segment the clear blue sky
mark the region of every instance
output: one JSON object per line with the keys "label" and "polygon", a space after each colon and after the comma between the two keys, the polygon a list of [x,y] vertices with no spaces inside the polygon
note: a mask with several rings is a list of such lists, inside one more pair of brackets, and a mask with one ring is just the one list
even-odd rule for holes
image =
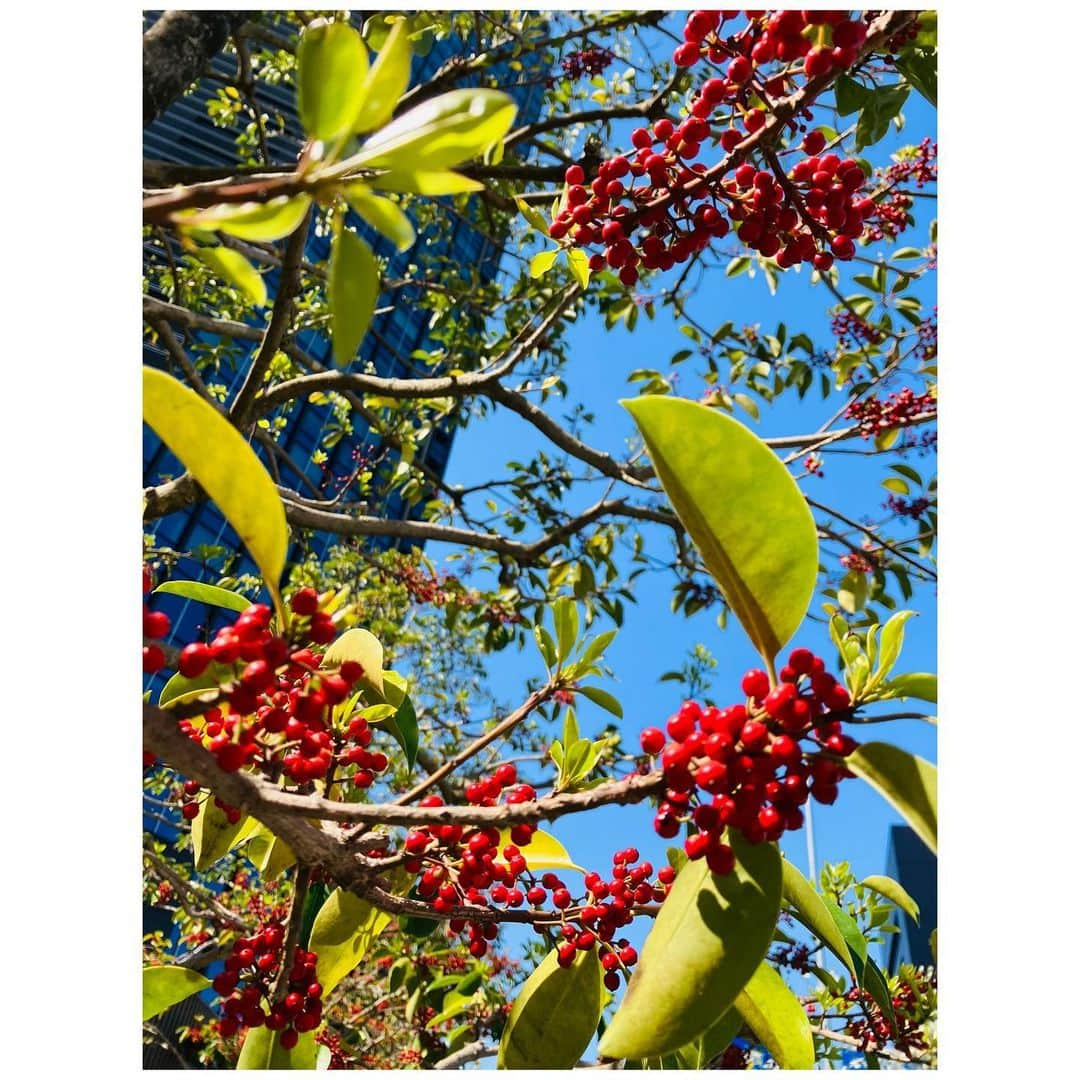
{"label": "clear blue sky", "polygon": [[[712,695],[737,701],[742,672],[761,663],[733,618],[725,632],[717,628],[713,611],[688,618],[670,613],[672,577],[649,573],[636,579],[637,605],[628,605],[623,629],[606,655],[617,680],[609,687],[625,705],[624,744],[634,749],[641,728],[662,724],[681,702],[680,684],[657,681],[662,673],[679,667],[695,643],[703,642],[718,659]],[[667,369],[669,358],[687,343],[669,309],[658,306],[655,322],[641,317],[633,334],[620,325],[608,332],[599,316],[589,313],[569,330],[568,400],[548,403],[557,417],[581,403],[597,418],[582,436],[593,446],[624,457],[635,429],[617,400],[637,392],[625,379],[635,367]],[[807,273],[783,275],[776,296],[770,295],[763,277],[726,279],[720,270],[707,283],[689,312],[709,329],[730,318],[738,326],[757,323],[768,333],[782,320],[791,332],[806,331],[820,348],[833,347],[827,312],[832,299],[822,287],[810,287]],[[887,827],[902,820],[877,793],[856,779],[843,783],[835,806],[813,808],[816,862],[848,860],[858,877],[884,872]],[[580,864],[606,873],[614,851],[632,842],[656,864],[664,862],[664,844],[652,831],[649,806],[609,808],[560,820],[552,828]],[[519,417],[503,410],[457,434],[445,479],[467,486],[495,478],[502,459],[525,460],[545,443],[540,435]],[[804,492],[854,518],[877,513],[888,493],[879,485],[886,474],[884,460],[847,455],[826,457],[825,477],[802,480]],[[757,432],[763,436],[811,431],[839,408],[843,398],[835,393],[822,402],[814,389],[801,403],[792,393],[773,406],[763,406]],[[904,652],[896,671],[936,671],[936,589],[918,586],[908,606],[921,614],[908,623]],[[540,660],[531,641],[521,653],[512,648],[491,657],[489,665],[495,691],[506,701],[520,701],[525,679],[543,674]],[[874,164],[884,164],[893,150],[936,134],[934,110],[913,93],[905,107],[906,127],[899,135],[894,129],[870,154]],[[936,760],[936,728],[922,721],[900,721],[863,730],[864,738],[884,739],[931,760]],[[809,647],[832,663],[835,653],[823,624],[805,621],[791,644]],[[578,720],[584,735],[597,735],[610,717],[596,706],[579,698]],[[903,243],[923,247],[936,204],[919,199],[917,227],[904,234]],[[807,856],[804,832],[784,837],[784,852],[806,872]],[[679,366],[681,392],[696,399],[704,389],[688,361]],[[645,525],[643,533],[661,556],[670,545],[662,527]],[[916,290],[927,314],[936,301],[932,274]],[[840,264],[849,293],[851,274],[869,272],[865,264]],[[906,459],[925,475],[934,471],[931,457]],[[434,543],[426,551],[437,564],[451,549]],[[661,288],[674,282],[675,270],[650,287]],[[822,614],[816,597],[811,612]]]}

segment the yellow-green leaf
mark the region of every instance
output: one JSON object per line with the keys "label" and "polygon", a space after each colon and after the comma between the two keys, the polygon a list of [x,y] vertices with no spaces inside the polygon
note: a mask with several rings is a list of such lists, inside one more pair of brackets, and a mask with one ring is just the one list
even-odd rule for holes
{"label": "yellow-green leaf", "polygon": [[817,530],[808,505],[782,462],[759,438],[738,422],[696,402],[660,396],[648,396],[623,402],[640,429],[665,492],[757,651],[770,664],[801,623],[816,585],[818,566]]}
{"label": "yellow-green leaf", "polygon": [[411,63],[408,24],[405,20],[395,23],[380,50],[363,86],[361,107],[353,125],[353,132],[361,133],[380,128],[389,121],[398,102],[408,85]]}
{"label": "yellow-green leaf", "polygon": [[783,893],[788,902],[795,908],[801,919],[810,930],[828,946],[855,978],[856,968],[844,937],[821,897],[810,883],[786,857],[782,863]]}
{"label": "yellow-green leaf", "polygon": [[256,867],[264,881],[273,881],[296,862],[295,854],[289,846],[264,825],[260,823],[251,831],[245,851],[246,856]]}
{"label": "yellow-green leaf", "polygon": [[902,886],[892,878],[884,875],[872,875],[862,880],[861,884],[871,889],[890,900],[906,913],[918,924],[920,917],[920,910],[918,904]]}
{"label": "yellow-green leaf", "polygon": [[391,916],[351,892],[338,888],[331,893],[315,918],[307,947],[317,954],[316,974],[325,996],[360,963],[373,942],[390,921]]}
{"label": "yellow-green leaf", "polygon": [[780,907],[782,870],[780,853],[774,844],[749,845],[734,832],[728,838],[738,857],[731,874],[719,876],[710,872],[703,858],[689,863],[679,872],[646,940],[625,997],[600,1040],[599,1054],[614,1058],[644,1058],[676,1050],[709,1028],[733,1003],[764,958],[773,935]]}
{"label": "yellow-green leaf", "polygon": [[525,200],[517,197],[515,201],[520,211],[531,226],[540,232],[545,235],[549,235],[549,224],[542,214],[541,214]]}
{"label": "yellow-green leaf", "polygon": [[221,607],[238,612],[244,612],[253,602],[241,594],[217,586],[196,581],[180,580],[170,580],[163,583],[153,590],[154,594],[161,593],[180,596],[200,603]]}
{"label": "yellow-green leaf", "polygon": [[191,822],[191,838],[196,870],[202,872],[227,853],[235,844],[240,833],[249,823],[243,815],[235,824],[230,824],[224,811],[216,805],[214,797],[209,794],[201,804],[197,815]]}
{"label": "yellow-green leaf", "polygon": [[198,972],[178,965],[163,965],[143,967],[143,1021],[148,1020],[189,997],[209,987],[212,982]]}
{"label": "yellow-green leaf", "polygon": [[878,742],[869,742],[861,745],[845,762],[848,768],[876,788],[895,808],[933,852],[937,854],[937,769],[929,762],[889,744]]}
{"label": "yellow-green leaf", "polygon": [[766,962],[762,962],[736,999],[735,1007],[756,1036],[765,1046],[781,1069],[813,1069],[815,1057],[813,1039],[808,1018],[804,1008],[777,972]]}
{"label": "yellow-green leaf", "polygon": [[280,1032],[271,1031],[264,1027],[248,1028],[235,1069],[288,1069],[313,1071],[316,1067],[318,1048],[311,1031],[300,1034],[297,1045],[288,1051],[280,1043]]}
{"label": "yellow-green leaf", "polygon": [[328,296],[330,304],[334,362],[339,366],[345,366],[353,360],[373,315],[380,282],[377,263],[368,245],[351,230],[342,230],[333,242],[328,279]]}
{"label": "yellow-green leaf", "polygon": [[912,697],[932,703],[937,703],[937,675],[930,673],[908,673],[896,676],[886,683],[885,687],[890,691],[890,696],[903,698]]}
{"label": "yellow-green leaf", "polygon": [[[216,662],[212,662],[199,677],[189,678],[177,672],[164,685],[159,695],[158,704],[161,708],[194,700],[226,683],[231,682],[235,677],[233,668]],[[215,707],[227,709],[227,703],[222,702]]]}
{"label": "yellow-green leaf", "polygon": [[[528,866],[531,871],[551,869],[570,869],[585,873],[584,869],[574,863],[566,848],[552,835],[541,830],[537,830],[533,834],[529,845],[517,845]],[[500,831],[500,849],[513,843],[509,828]],[[505,862],[501,855],[498,861]]]}
{"label": "yellow-green leaf", "polygon": [[743,1026],[743,1018],[736,1008],[732,1006],[725,1013],[694,1041],[679,1049],[678,1054],[681,1067],[694,1070],[706,1069],[711,1061],[726,1049]]}
{"label": "yellow-green leaf", "polygon": [[567,252],[568,265],[573,276],[582,289],[587,288],[590,279],[589,256],[579,248],[569,248]]}
{"label": "yellow-green leaf", "polygon": [[559,967],[557,951],[552,951],[523,984],[513,1005],[500,1041],[497,1063],[498,1069],[572,1069],[579,1061],[595,1033],[602,1011],[604,992],[602,982],[603,974],[596,949],[578,951],[570,967]]}
{"label": "yellow-green leaf", "polygon": [[483,190],[483,183],[451,170],[410,169],[402,166],[375,176],[370,181],[371,185],[385,190],[417,194],[430,197],[465,193]]}
{"label": "yellow-green leaf", "polygon": [[174,378],[153,368],[143,367],[143,404],[145,421],[192,474],[243,541],[266,582],[279,613],[283,611],[278,586],[287,554],[288,532],[283,505],[273,481],[243,436],[205,400]]}
{"label": "yellow-green leaf", "polygon": [[240,252],[221,246],[214,247],[198,247],[193,249],[193,254],[212,269],[217,276],[237,287],[256,305],[262,306],[267,303],[267,290],[263,278],[249,261]]}
{"label": "yellow-green leaf", "polygon": [[369,630],[362,628],[354,628],[347,631],[329,646],[324,655],[322,667],[335,668],[347,661],[359,662],[363,669],[363,681],[372,685],[380,694],[384,694],[383,665],[384,651],[380,642]]}
{"label": "yellow-green leaf", "polygon": [[529,270],[530,278],[535,279],[545,275],[553,266],[562,249],[558,248],[539,252],[532,257],[529,264]]}
{"label": "yellow-green leaf", "polygon": [[264,202],[250,202],[235,204],[220,204],[201,210],[179,211],[172,216],[175,222],[187,229],[216,230],[246,240],[265,242],[281,239],[291,234],[303,221],[312,200],[306,195],[280,196]]}
{"label": "yellow-green leaf", "polygon": [[365,183],[354,183],[345,187],[344,194],[350,206],[365,222],[391,240],[399,251],[404,251],[415,242],[415,231],[409,218],[395,201],[372,193]]}
{"label": "yellow-green leaf", "polygon": [[510,96],[498,90],[469,88],[452,91],[426,101],[394,120],[368,139],[361,151],[349,160],[348,165],[392,169],[444,170],[479,156],[508,132],[518,108]]}
{"label": "yellow-green leaf", "polygon": [[367,51],[358,32],[345,22],[322,23],[308,25],[301,36],[296,50],[297,72],[297,110],[303,127],[308,136],[326,141],[335,139],[352,131],[363,105],[363,92],[368,74],[368,60]]}

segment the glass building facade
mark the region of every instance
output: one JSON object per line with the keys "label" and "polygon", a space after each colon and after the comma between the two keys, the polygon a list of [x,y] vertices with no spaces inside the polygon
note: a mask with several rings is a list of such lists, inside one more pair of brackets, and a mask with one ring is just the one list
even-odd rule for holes
{"label": "glass building facade", "polygon": [[[222,51],[212,62],[212,73],[144,130],[144,159],[195,166],[227,167],[237,161],[236,128],[215,126],[206,107],[235,78],[236,58]],[[349,419],[351,429],[327,449],[325,462],[312,461],[313,452],[338,425],[330,406],[301,400],[291,405],[277,443],[292,462],[276,461],[282,484],[310,498],[335,489],[334,479],[350,475],[360,454],[380,451],[379,440],[355,412]],[[478,283],[490,282],[499,271],[501,240],[486,233],[478,220],[473,199],[464,215],[455,215],[450,230],[435,237],[420,235],[412,249],[401,254],[351,213],[348,221],[387,262],[384,280],[401,279],[411,262],[422,267],[448,262],[470,268]],[[438,374],[438,370],[410,360],[415,350],[435,351],[439,346],[430,339],[430,312],[415,303],[415,287],[385,293],[376,304],[377,311],[353,367],[388,377]],[[186,554],[174,576],[191,579],[215,579],[203,556],[217,548],[242,552],[231,568],[232,575],[255,572],[233,533],[213,504],[205,501],[152,523],[157,544]],[[261,109],[282,121],[283,130],[268,139],[272,160],[290,162],[298,156],[304,138],[294,110],[295,89],[258,81],[255,92]],[[543,92],[544,79],[508,68],[496,72],[501,88],[517,100],[519,124],[536,120]],[[148,487],[181,474],[185,470],[151,430],[144,428],[143,479]],[[258,342],[233,338],[227,343],[230,360],[215,372],[213,381],[224,388],[226,405],[238,391]],[[455,38],[435,43],[428,55],[413,57],[412,84],[428,79],[450,56],[470,51]],[[446,426],[433,430],[416,459],[437,476],[444,475],[454,431]],[[192,640],[206,608],[170,598],[161,605],[173,618],[175,639]],[[297,334],[296,345],[316,361],[332,367],[330,335],[311,329]],[[369,512],[388,519],[406,519],[412,508],[396,493],[375,498]],[[173,333],[188,351],[220,342],[214,335],[173,325]],[[330,239],[310,228],[304,259],[314,263],[327,259]],[[144,363],[171,371],[171,360],[163,348],[147,340],[144,345]],[[319,556],[335,541],[333,535],[314,535],[309,546]],[[275,293],[279,274],[276,268],[264,275],[271,298]],[[144,260],[162,259],[161,246],[145,244]],[[371,546],[389,546],[395,542],[390,538],[370,538]],[[253,444],[265,460],[265,449]],[[391,470],[396,456],[388,452]]]}

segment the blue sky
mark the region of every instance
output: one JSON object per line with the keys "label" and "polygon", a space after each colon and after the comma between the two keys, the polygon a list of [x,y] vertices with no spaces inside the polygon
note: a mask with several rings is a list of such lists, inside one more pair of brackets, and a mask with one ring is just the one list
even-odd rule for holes
{"label": "blue sky", "polygon": [[[742,672],[761,664],[735,619],[721,632],[712,611],[687,617],[670,613],[671,575],[646,573],[635,581],[637,605],[628,605],[623,628],[606,655],[615,677],[608,687],[624,703],[624,745],[634,748],[641,728],[662,725],[682,700],[680,684],[658,681],[662,673],[679,667],[697,641],[705,644],[719,662],[713,678],[713,697],[737,701]],[[597,314],[588,312],[569,330],[568,400],[549,400],[549,410],[558,418],[580,403],[596,417],[581,436],[591,445],[625,458],[635,428],[617,400],[637,393],[625,378],[636,367],[667,369],[670,356],[688,344],[669,308],[658,306],[654,322],[641,317],[633,334],[620,323],[609,332]],[[806,272],[783,274],[776,296],[771,296],[762,276],[727,278],[716,270],[688,310],[709,329],[730,318],[738,326],[758,323],[768,333],[782,320],[791,332],[806,331],[820,348],[832,347],[827,311],[833,298],[821,287],[811,287]],[[888,826],[902,820],[880,796],[861,781],[845,781],[834,807],[813,806],[813,824],[817,864],[849,860],[857,877],[884,872]],[[664,862],[664,844],[651,830],[652,811],[646,806],[609,808],[560,820],[552,828],[579,863],[606,873],[613,852],[632,842],[656,864]],[[458,433],[445,479],[467,486],[495,478],[502,458],[523,460],[545,444],[541,436],[519,417],[502,410]],[[887,494],[880,481],[887,475],[885,460],[848,455],[827,456],[824,478],[808,477],[801,482],[804,492],[854,518],[877,513]],[[907,625],[904,651],[896,671],[937,671],[937,589],[918,585],[908,606],[920,614]],[[762,410],[761,422],[751,427],[764,436],[812,431],[839,408],[844,398],[835,393],[823,402],[813,389],[801,403],[792,393]],[[506,701],[520,701],[526,678],[542,675],[542,664],[531,641],[521,653],[511,648],[490,658],[489,667],[495,691]],[[905,108],[906,126],[900,134],[894,130],[869,153],[874,164],[887,164],[891,151],[936,134],[934,110],[913,93]],[[936,729],[923,721],[899,721],[863,730],[864,739],[885,739],[932,761],[936,760]],[[835,653],[824,625],[806,620],[791,643],[811,648],[832,664]],[[905,233],[901,244],[923,247],[935,204],[919,199],[917,227]],[[581,698],[578,716],[583,735],[598,735],[610,716]],[[808,864],[804,832],[786,835],[782,848],[806,872]],[[690,360],[679,366],[682,393],[697,398],[703,389]],[[646,544],[662,555],[669,549],[662,527],[645,525]],[[936,302],[933,273],[915,288],[927,314]],[[841,290],[851,293],[850,275],[870,272],[866,264],[842,264]],[[933,472],[933,460],[910,455],[906,460],[925,475]],[[426,552],[437,564],[451,549],[435,543]],[[675,271],[650,284],[650,289],[672,285]],[[819,597],[810,610],[820,615]],[[585,497],[596,498],[595,485]]]}

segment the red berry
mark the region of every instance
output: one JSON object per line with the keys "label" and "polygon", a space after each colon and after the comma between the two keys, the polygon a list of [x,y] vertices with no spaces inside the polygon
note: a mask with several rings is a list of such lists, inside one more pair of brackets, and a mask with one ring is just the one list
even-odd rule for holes
{"label": "red berry", "polygon": [[567,185],[582,185],[585,181],[585,173],[583,168],[577,164],[567,167],[564,177]]}
{"label": "red berry", "polygon": [[653,727],[649,727],[642,731],[640,737],[640,741],[643,751],[650,756],[658,754],[663,749],[666,742],[664,734],[659,728]]}
{"label": "red berry", "polygon": [[768,675],[763,671],[755,669],[747,672],[742,681],[741,687],[746,696],[757,700],[763,700],[769,692],[769,682]]}
{"label": "red berry", "polygon": [[178,663],[178,669],[181,675],[187,678],[197,678],[205,671],[211,660],[211,650],[207,644],[196,642],[186,645],[180,652]]}

